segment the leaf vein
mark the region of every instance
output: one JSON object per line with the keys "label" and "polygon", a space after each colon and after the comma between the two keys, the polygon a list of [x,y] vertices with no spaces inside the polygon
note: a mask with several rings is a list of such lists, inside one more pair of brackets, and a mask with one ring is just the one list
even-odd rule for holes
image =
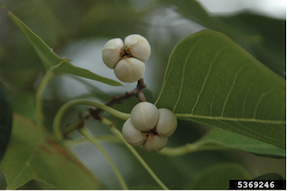
{"label": "leaf vein", "polygon": [[22,173],[23,173],[25,168],[30,168],[28,164],[30,163],[27,163],[31,160],[33,153],[32,155],[33,151],[27,160],[24,164],[18,175],[16,176],[12,184],[11,186],[10,184],[10,188],[12,185],[15,185],[19,177],[21,177]]}
{"label": "leaf vein", "polygon": [[[244,125],[237,121],[234,122],[238,124],[241,126],[242,126],[243,129],[239,130],[239,128],[237,128],[237,126],[229,124],[226,122],[221,120],[217,120],[221,123],[223,123],[233,128],[234,129],[236,128],[238,131],[243,132],[242,130],[245,129],[243,130],[247,132],[246,133],[250,132],[251,136],[252,134],[255,139],[257,134],[258,136],[263,138],[263,137],[267,139],[268,140],[274,141],[280,144],[281,144],[281,140],[280,142],[279,140],[268,136],[264,134],[262,134]],[[251,133],[252,132],[254,133]]]}
{"label": "leaf vein", "polygon": [[258,135],[260,137],[262,136],[263,137],[267,139],[267,140],[271,140],[279,143],[280,145],[281,143],[282,142],[277,139],[269,136],[268,136],[264,134],[260,133],[259,132],[247,127],[248,126],[246,126],[242,124],[238,121],[235,122],[237,123],[243,127],[243,128],[247,130],[247,132],[253,132],[253,135]]}
{"label": "leaf vein", "polygon": [[245,115],[246,103],[249,97],[251,91],[253,87],[253,83],[251,87],[251,88],[246,91],[246,95],[242,105],[243,105],[242,108],[242,116],[244,119]]}
{"label": "leaf vein", "polygon": [[31,151],[31,153],[29,157],[24,164],[24,165],[18,175],[16,176],[12,185],[14,185],[17,181],[20,176],[21,178],[21,175],[26,167],[27,168],[29,169],[29,167],[32,172],[34,171],[31,169],[29,161],[31,160],[34,154],[34,152],[39,144],[42,140],[41,138],[36,145],[33,151]]}
{"label": "leaf vein", "polygon": [[247,65],[243,65],[240,67],[239,68],[235,75],[232,83],[230,87],[229,92],[228,92],[223,105],[222,109],[221,116],[224,116],[224,112],[226,107],[226,105],[229,99],[234,88],[238,78],[240,74]]}
{"label": "leaf vein", "polygon": [[190,113],[193,114],[194,112],[194,110],[196,106],[197,105],[201,95],[205,87],[211,71],[213,66],[220,55],[223,51],[223,49],[227,47],[228,46],[225,46],[221,48],[217,51],[212,60],[210,63],[207,73],[205,77],[201,88],[198,94],[197,93],[197,98],[192,109]]}
{"label": "leaf vein", "polygon": [[184,81],[185,76],[185,72],[188,62],[188,61],[191,56],[191,54],[195,49],[199,43],[200,40],[201,42],[201,39],[198,39],[189,51],[188,55],[186,56],[182,71],[182,74],[180,87],[179,92],[176,103],[175,104],[173,108],[173,112],[174,112],[180,100],[180,99],[182,92]]}
{"label": "leaf vein", "polygon": [[260,96],[260,97],[257,102],[253,113],[253,118],[255,118],[256,120],[257,111],[264,97],[268,95],[273,92],[273,90],[276,88],[271,88],[271,89],[267,91],[262,93]]}
{"label": "leaf vein", "polygon": [[212,98],[210,106],[210,116],[212,116],[212,112],[214,99],[215,95],[213,93]]}
{"label": "leaf vein", "polygon": [[[257,137],[254,135],[258,135],[258,136],[263,138],[263,137],[267,139],[268,140],[274,141],[280,144],[282,144],[280,143],[282,142],[277,139],[271,137],[264,134],[259,133],[259,132],[254,130],[250,128],[245,125],[244,125],[237,121],[234,122],[238,124],[244,128],[242,129],[238,130],[240,129],[236,126],[234,125],[232,125],[226,122],[221,120],[217,120],[218,122],[223,123],[233,128],[234,129],[236,128],[238,131],[243,132],[243,130],[244,129],[245,132],[246,130],[246,133],[250,132],[251,136],[252,134],[255,139]],[[237,131],[232,131],[235,132]],[[229,131],[231,131],[230,129]],[[247,136],[246,134],[245,136]],[[251,133],[252,132],[254,133]]]}

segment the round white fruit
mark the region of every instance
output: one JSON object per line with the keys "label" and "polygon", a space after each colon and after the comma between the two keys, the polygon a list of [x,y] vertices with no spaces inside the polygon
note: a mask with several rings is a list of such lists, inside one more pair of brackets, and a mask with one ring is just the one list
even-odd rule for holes
{"label": "round white fruit", "polygon": [[164,108],[162,108],[158,110],[158,112],[159,116],[158,121],[156,125],[156,132],[157,132],[159,136],[164,137],[168,137],[172,135],[175,131],[177,127],[177,119],[173,112],[168,109]]}
{"label": "round white fruit", "polygon": [[141,102],[134,106],[134,107],[131,112],[131,120],[134,127],[142,131],[149,131],[153,129],[156,125],[158,120],[158,110],[156,106],[151,103],[147,102]]}
{"label": "round white fruit", "polygon": [[108,67],[112,69],[116,67],[115,66],[119,61],[120,60],[122,55],[121,54],[124,49],[124,44],[121,38],[115,38],[110,40],[104,45],[102,52],[102,57],[103,61]]}
{"label": "round white fruit", "polygon": [[125,48],[126,52],[132,56],[144,62],[150,57],[151,52],[151,48],[149,43],[146,38],[138,34],[134,34],[127,36],[124,40]]}
{"label": "round white fruit", "polygon": [[143,144],[147,137],[146,134],[143,133],[139,130],[134,127],[131,121],[131,119],[127,119],[124,124],[123,123],[122,132],[124,138],[130,145],[135,146],[139,146]]}
{"label": "round white fruit", "polygon": [[114,72],[117,78],[123,82],[132,83],[137,81],[143,76],[145,69],[145,64],[141,61],[135,58],[131,58],[133,57],[129,58],[125,58],[119,61],[114,69]]}
{"label": "round white fruit", "polygon": [[157,135],[151,134],[150,133],[143,145],[143,148],[148,151],[151,152],[157,152],[161,150],[166,146],[168,139],[167,137],[161,137]]}

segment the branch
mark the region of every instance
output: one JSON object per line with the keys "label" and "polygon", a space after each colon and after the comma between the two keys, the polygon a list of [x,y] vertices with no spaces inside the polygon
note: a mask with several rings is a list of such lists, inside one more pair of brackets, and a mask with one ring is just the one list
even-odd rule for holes
{"label": "branch", "polygon": [[[115,95],[109,101],[105,103],[105,105],[110,106],[116,104],[121,104],[124,100],[134,96],[139,99],[140,102],[146,102],[146,100],[145,96],[142,91],[142,89],[146,88],[146,83],[145,85],[144,81],[142,77],[138,82],[137,87],[130,91],[125,93],[125,94],[119,97]],[[95,108],[97,109],[91,109],[89,110],[91,114],[93,117],[94,118],[101,121],[101,118],[100,113],[104,111],[103,110],[99,108]]]}
{"label": "branch", "polygon": [[[63,131],[62,133],[62,137],[65,138],[68,134],[77,129],[83,128],[85,124],[85,120],[91,117],[91,116],[95,119],[101,121],[102,121],[101,111],[102,113],[103,111],[103,110],[99,108],[90,108],[84,113],[79,115],[77,119],[66,127]],[[142,91],[145,87],[146,89],[146,83],[145,85],[144,81],[142,77],[138,82],[137,87],[121,96],[113,96],[109,101],[105,103],[105,105],[110,106],[116,104],[121,104],[124,100],[129,98],[135,96],[139,99],[140,102],[145,102],[146,100],[145,96]]]}

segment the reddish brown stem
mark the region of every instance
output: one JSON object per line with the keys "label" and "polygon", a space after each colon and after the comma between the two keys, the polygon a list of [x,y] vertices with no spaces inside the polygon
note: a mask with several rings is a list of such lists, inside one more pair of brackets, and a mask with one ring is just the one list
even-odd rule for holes
{"label": "reddish brown stem", "polygon": [[[146,100],[145,96],[142,91],[142,89],[146,88],[146,84],[144,82],[142,77],[138,82],[137,87],[121,96],[113,96],[109,101],[105,103],[105,105],[110,106],[116,104],[121,104],[124,100],[129,98],[133,96],[136,96],[139,100],[141,102],[145,102]],[[84,126],[85,120],[89,118],[91,116],[95,119],[101,121],[102,119],[101,112],[103,112],[104,111],[98,108],[89,108],[89,112],[86,113],[86,115],[80,114],[78,118],[72,124],[68,125],[62,133],[63,135],[63,137],[65,137],[70,133],[76,129],[81,128]]]}
{"label": "reddish brown stem", "polygon": [[[146,100],[144,93],[143,95],[142,89],[146,88],[146,83],[145,85],[144,81],[142,77],[138,82],[137,87],[132,90],[125,93],[124,95],[120,96],[116,96],[116,95],[112,97],[109,101],[105,103],[105,105],[110,106],[116,104],[121,104],[124,100],[129,98],[135,96],[139,99],[140,102],[145,102]],[[89,109],[90,112],[93,117],[94,118],[101,121],[100,113],[104,111],[103,110],[98,108],[92,109],[93,108]]]}

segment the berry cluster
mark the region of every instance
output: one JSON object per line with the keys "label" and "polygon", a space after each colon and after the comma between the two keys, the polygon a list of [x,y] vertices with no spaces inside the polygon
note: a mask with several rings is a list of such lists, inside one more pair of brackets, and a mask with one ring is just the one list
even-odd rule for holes
{"label": "berry cluster", "polygon": [[[147,151],[156,152],[161,150],[166,146],[168,139],[175,131],[177,127],[177,119],[173,112],[165,108],[157,109],[156,106],[148,102],[141,102],[134,107],[131,112],[131,117],[124,124],[122,130],[123,136],[126,141],[133,146],[138,146],[142,145]],[[115,38],[108,41],[104,46],[102,52],[102,57],[103,61],[109,68],[113,69],[116,76],[120,81],[131,83],[139,80],[143,75],[145,70],[145,66],[144,62],[150,57],[151,49],[149,42],[142,36],[137,34],[133,34],[126,37],[123,42],[121,38]]]}
{"label": "berry cluster", "polygon": [[104,46],[102,52],[102,57],[103,61],[109,68],[114,69],[115,74],[118,79],[124,82],[132,83],[138,81],[143,75],[145,70],[145,66],[144,62],[150,57],[151,52],[151,48],[149,43],[146,38],[137,34],[133,34],[126,37],[123,42],[121,38],[115,38],[108,41]]}
{"label": "berry cluster", "polygon": [[138,146],[143,145],[144,149],[151,152],[155,152],[159,151],[165,147],[167,143],[168,137],[172,135],[175,131],[177,127],[177,119],[173,112],[165,108],[157,109],[157,107],[151,103],[147,102],[141,102],[133,108],[131,112],[131,117],[124,124],[122,129],[122,133],[124,138],[127,142],[133,146]]}

